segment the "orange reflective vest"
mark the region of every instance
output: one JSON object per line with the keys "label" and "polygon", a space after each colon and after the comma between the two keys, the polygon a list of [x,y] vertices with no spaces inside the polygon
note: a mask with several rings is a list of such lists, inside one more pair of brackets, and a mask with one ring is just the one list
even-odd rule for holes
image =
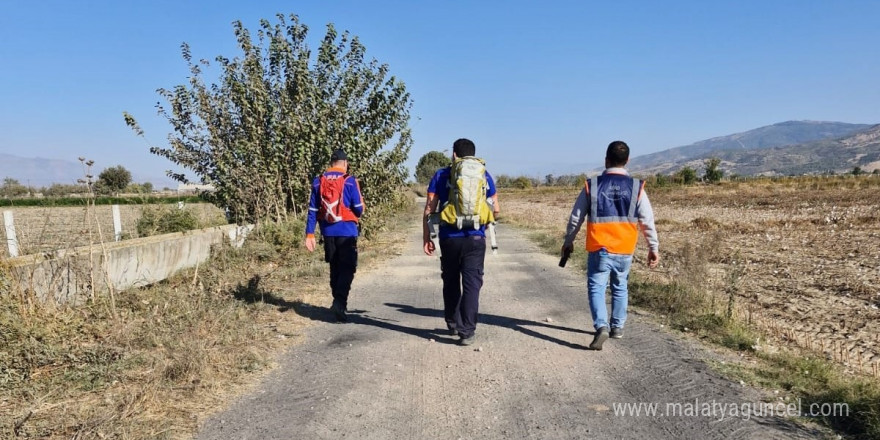
{"label": "orange reflective vest", "polygon": [[609,173],[594,177],[585,182],[585,189],[590,201],[590,208],[586,233],[586,251],[595,252],[604,248],[608,253],[623,254],[633,254],[637,245],[639,228],[637,213],[637,204],[645,182],[623,174],[613,174]]}

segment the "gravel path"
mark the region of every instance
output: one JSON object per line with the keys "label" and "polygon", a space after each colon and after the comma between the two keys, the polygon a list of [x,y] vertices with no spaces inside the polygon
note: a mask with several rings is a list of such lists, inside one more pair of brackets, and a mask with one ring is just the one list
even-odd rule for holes
{"label": "gravel path", "polygon": [[[498,256],[488,255],[476,344],[470,347],[456,346],[454,338],[445,334],[438,259],[425,256],[420,249],[420,231],[412,228],[404,251],[379,268],[357,274],[349,304],[353,312],[350,324],[335,324],[326,309],[301,309],[297,312],[321,322],[307,330],[305,341],[280,357],[280,366],[253,390],[205,422],[198,439],[509,439],[637,438],[641,439],[816,438],[820,434],[775,417],[734,417],[715,415],[672,415],[667,403],[698,410],[713,402],[739,405],[759,402],[759,393],[719,377],[701,361],[707,353],[656,328],[643,317],[630,312],[625,339],[607,341],[603,351],[586,351],[592,333],[583,277],[573,268],[559,269],[558,259],[544,254],[520,232],[501,225],[498,232],[501,248]],[[641,416],[615,414],[616,404],[659,403],[656,416],[645,416],[646,407],[641,407]]]}

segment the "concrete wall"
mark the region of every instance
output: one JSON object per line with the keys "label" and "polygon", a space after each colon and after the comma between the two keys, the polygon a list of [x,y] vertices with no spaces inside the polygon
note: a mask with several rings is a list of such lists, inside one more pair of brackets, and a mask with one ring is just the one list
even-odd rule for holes
{"label": "concrete wall", "polygon": [[79,247],[71,250],[31,255],[8,259],[5,263],[15,284],[23,291],[30,289],[39,299],[46,300],[52,298],[59,302],[78,302],[87,297],[91,291],[106,291],[108,281],[116,291],[151,284],[165,279],[182,269],[193,267],[209,258],[213,246],[228,243],[239,247],[253,226],[224,225],[223,226],[116,242]]}

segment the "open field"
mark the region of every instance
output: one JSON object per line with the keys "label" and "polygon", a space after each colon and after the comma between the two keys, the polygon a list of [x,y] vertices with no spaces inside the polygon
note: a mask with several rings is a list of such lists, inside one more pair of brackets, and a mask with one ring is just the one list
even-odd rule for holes
{"label": "open field", "polygon": [[[12,210],[21,255],[57,250],[97,243],[113,241],[114,232],[111,205],[96,205],[87,212],[87,207],[10,207],[0,209],[0,211]],[[176,208],[176,205],[119,205],[122,224],[123,238],[138,238],[136,223],[145,209],[154,209],[158,207]],[[226,223],[222,210],[209,203],[187,203],[184,208],[194,213],[201,225],[206,227]],[[0,229],[4,241],[0,251],[0,257],[8,257],[8,248],[6,242],[5,229]]]}
{"label": "open field", "polygon": [[[817,353],[846,367],[850,371],[880,377],[880,201],[876,178],[823,182],[811,179],[769,182],[647,189],[655,211],[661,246],[662,265],[656,271],[636,270],[650,281],[666,282],[692,274],[681,273],[682,261],[693,257],[693,249],[700,245],[703,250],[699,256],[709,262],[703,283],[706,291],[718,299],[717,309],[727,308],[727,292],[734,292],[735,313],[770,337],[770,341],[754,341],[754,349],[771,351],[796,347]],[[520,223],[553,225],[552,233],[562,234],[574,200],[581,188],[550,188],[522,192],[512,191],[501,194],[504,217]],[[646,251],[641,240],[635,259],[643,262]]]}

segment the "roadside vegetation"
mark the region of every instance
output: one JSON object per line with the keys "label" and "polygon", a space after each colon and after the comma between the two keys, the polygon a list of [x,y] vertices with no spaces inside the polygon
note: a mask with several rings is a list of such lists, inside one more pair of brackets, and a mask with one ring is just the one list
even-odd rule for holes
{"label": "roadside vegetation", "polygon": [[[201,420],[224,405],[273,365],[273,359],[287,346],[298,341],[315,310],[327,308],[330,298],[322,252],[308,253],[302,244],[304,225],[301,219],[278,223],[268,222],[254,231],[241,249],[218,248],[209,262],[158,284],[115,294],[115,305],[105,293],[79,305],[41,302],[14,288],[8,277],[0,277],[0,425],[0,438],[38,438],[59,439],[82,438],[191,438]],[[391,253],[401,229],[418,220],[409,200],[397,206],[370,238],[360,241],[361,266],[366,269]]]}
{"label": "roadside vegetation", "polygon": [[[753,305],[752,294],[744,288],[745,279],[759,275],[753,272],[755,263],[725,244],[724,235],[732,233],[711,217],[699,217],[679,228],[679,219],[657,217],[661,245],[662,267],[649,272],[643,264],[646,250],[640,242],[630,280],[630,304],[648,312],[658,324],[709,343],[726,354],[721,357],[739,361],[713,362],[716,368],[731,379],[740,380],[766,390],[768,398],[788,403],[800,399],[805,408],[811,404],[846,403],[849,415],[809,419],[826,425],[851,438],[880,439],[880,381],[876,365],[872,368],[853,358],[844,350],[818,350],[822,337],[800,337],[793,329],[775,324],[770,325]],[[648,186],[655,211],[665,203],[693,204],[710,193],[717,204],[746,210],[745,202],[758,205],[799,194],[808,205],[832,207],[841,196],[871,204],[870,196],[880,184],[878,176],[839,176],[833,177],[777,178],[751,179],[745,182],[723,182],[719,184]],[[500,197],[504,207],[503,221],[532,231],[532,237],[550,254],[558,255],[568,213],[581,186],[543,187],[526,190],[504,189]],[[845,221],[856,225],[880,225],[880,218],[876,214],[871,218],[855,216]],[[674,227],[685,230],[680,241],[674,244],[664,240],[664,231]],[[585,271],[585,250],[576,244],[572,261],[579,270]],[[792,220],[791,224],[806,228],[815,228],[814,220]],[[778,209],[794,211],[786,205]],[[583,231],[577,242],[583,243]],[[855,310],[843,310],[852,313],[862,313]]]}
{"label": "roadside vegetation", "polygon": [[[368,57],[360,39],[329,24],[315,48],[309,47],[308,28],[296,15],[276,15],[273,21],[263,19],[253,33],[239,21],[233,23],[233,33],[240,55],[195,57],[185,42],[180,53],[190,72],[183,84],[159,89],[158,112],[174,127],[166,145],[150,143],[133,115],[123,113],[124,122],[145,141],[151,153],[164,157],[184,172],[170,175],[175,181],[213,186],[201,194],[232,222],[257,225],[242,249],[217,248],[210,262],[146,288],[113,293],[93,292],[80,304],[45,303],[16,287],[9,276],[0,276],[0,438],[189,438],[203,416],[224,403],[269,367],[279,349],[297,338],[317,308],[325,308],[330,300],[321,252],[307,253],[302,245],[305,215],[313,178],[327,168],[331,150],[344,147],[349,158],[349,172],[357,176],[367,204],[359,246],[360,264],[365,266],[395,245],[402,222],[416,221],[411,194],[402,192],[406,175],[404,164],[412,144],[409,126],[411,98],[403,82],[392,74],[388,66]],[[95,212],[102,193],[116,194],[131,188],[130,175],[119,165],[94,178],[91,169],[95,162],[81,157],[85,174],[77,188],[57,187],[58,194],[73,189],[82,196],[42,203],[83,203],[87,223],[93,216],[100,241],[107,241]],[[157,233],[192,226],[192,219],[177,210],[145,210],[138,226],[138,233]],[[9,179],[4,185],[14,206],[35,191]],[[81,234],[93,240],[91,225]],[[148,193],[153,189],[141,184],[136,189]]]}

